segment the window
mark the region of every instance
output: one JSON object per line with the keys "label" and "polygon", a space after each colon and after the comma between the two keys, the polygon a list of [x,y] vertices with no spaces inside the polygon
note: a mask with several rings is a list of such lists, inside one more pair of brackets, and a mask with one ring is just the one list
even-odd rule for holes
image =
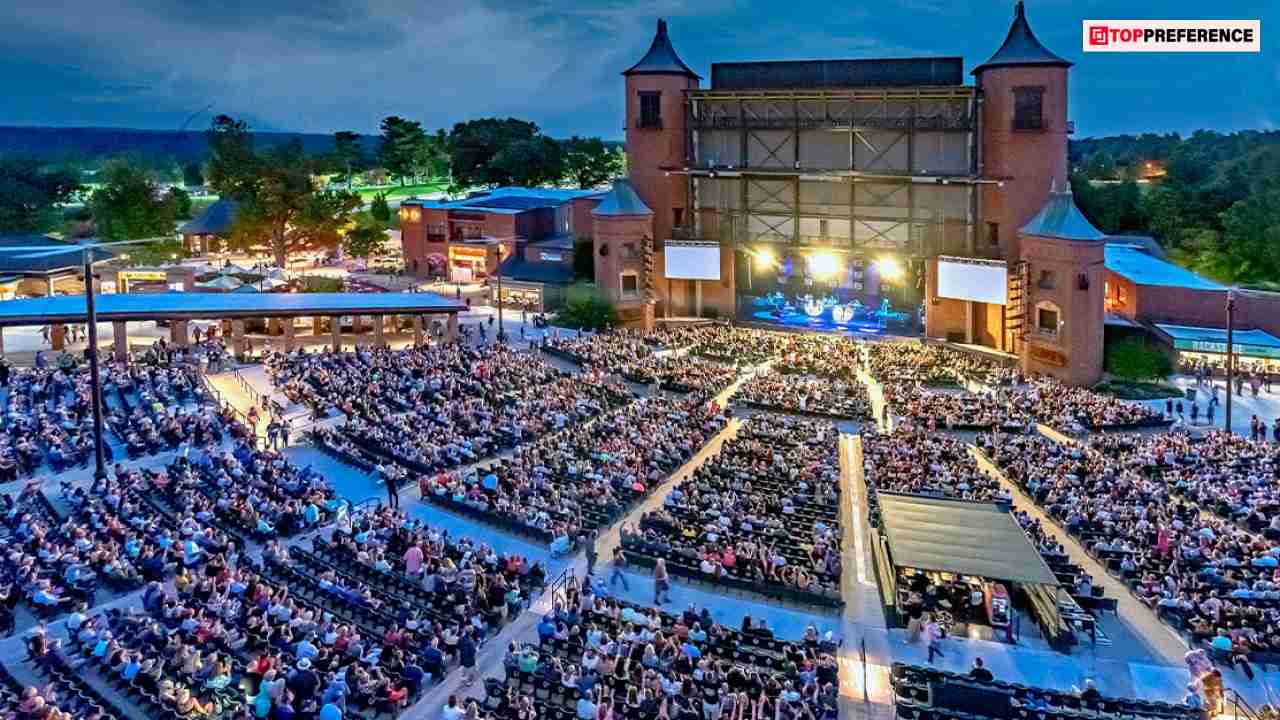
{"label": "window", "polygon": [[661,112],[661,92],[639,92],[640,107],[639,128],[662,129]]}
{"label": "window", "polygon": [[623,274],[621,277],[621,295],[625,298],[633,298],[639,295],[638,276],[635,274]]}
{"label": "window", "polygon": [[1013,130],[1038,131],[1044,129],[1043,114],[1043,87],[1037,86],[1033,87],[1020,87],[1014,88],[1014,107]]}
{"label": "window", "polygon": [[1040,333],[1054,336],[1058,335],[1060,322],[1060,313],[1058,307],[1050,303],[1045,303],[1037,306],[1036,311],[1036,325],[1037,329]]}
{"label": "window", "polygon": [[999,224],[994,222],[986,222],[986,228],[987,242],[989,247],[999,247]]}
{"label": "window", "polygon": [[673,216],[673,227],[679,228],[683,227],[684,215],[684,208],[672,208]]}
{"label": "window", "polygon": [[1056,286],[1056,280],[1054,272],[1051,270],[1041,270],[1039,274],[1038,285],[1039,289],[1054,289]]}
{"label": "window", "polygon": [[622,250],[622,255],[623,259],[631,260],[640,258],[639,251],[634,243],[624,243]]}

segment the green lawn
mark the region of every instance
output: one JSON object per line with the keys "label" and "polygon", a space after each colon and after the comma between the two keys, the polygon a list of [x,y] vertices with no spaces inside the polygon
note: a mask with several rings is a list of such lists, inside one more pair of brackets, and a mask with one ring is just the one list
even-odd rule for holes
{"label": "green lawn", "polygon": [[440,179],[425,183],[401,186],[397,184],[382,186],[356,186],[351,189],[360,195],[363,202],[371,202],[375,195],[385,192],[389,200],[403,199],[417,195],[422,195],[444,191],[448,186],[447,180]]}

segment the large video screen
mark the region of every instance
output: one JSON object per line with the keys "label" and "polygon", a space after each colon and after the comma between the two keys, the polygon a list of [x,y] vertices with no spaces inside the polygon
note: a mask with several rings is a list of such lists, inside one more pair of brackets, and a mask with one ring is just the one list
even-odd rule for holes
{"label": "large video screen", "polygon": [[939,258],[938,266],[937,296],[947,298],[973,301],[999,305],[1004,305],[1007,301],[1007,266],[1003,263],[977,263]]}
{"label": "large video screen", "polygon": [[720,280],[720,247],[718,243],[666,243],[664,254],[665,260],[664,277],[671,279]]}

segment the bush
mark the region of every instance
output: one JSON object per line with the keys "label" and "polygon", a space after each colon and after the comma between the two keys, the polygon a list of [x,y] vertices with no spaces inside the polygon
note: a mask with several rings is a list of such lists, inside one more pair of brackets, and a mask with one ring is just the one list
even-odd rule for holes
{"label": "bush", "polygon": [[1106,351],[1106,370],[1117,378],[1133,381],[1166,378],[1172,371],[1172,363],[1166,355],[1148,346],[1143,340],[1134,338],[1121,341],[1109,346]]}
{"label": "bush", "polygon": [[568,289],[565,305],[557,316],[557,324],[576,329],[599,330],[614,326],[617,322],[617,314],[615,309],[592,285],[578,284]]}

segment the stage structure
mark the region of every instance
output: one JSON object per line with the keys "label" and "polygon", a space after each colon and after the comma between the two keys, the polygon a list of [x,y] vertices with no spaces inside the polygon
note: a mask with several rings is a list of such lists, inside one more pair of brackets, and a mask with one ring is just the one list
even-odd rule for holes
{"label": "stage structure", "polygon": [[[974,84],[967,84],[963,58],[948,57],[713,63],[709,88],[701,88],[701,77],[679,58],[662,20],[648,52],[625,73],[627,170],[635,192],[652,213],[654,314],[665,316],[714,315],[832,330],[912,333],[1019,354],[1025,369],[1083,383],[1101,373],[1093,352],[1071,353],[1065,346],[1067,337],[1101,341],[1102,327],[1097,314],[1066,294],[1053,278],[1075,275],[1080,294],[1086,292],[1094,251],[1061,243],[1091,244],[1092,239],[1060,238],[1053,218],[1031,223],[1047,206],[1068,210],[1050,190],[1067,187],[1067,79],[1071,63],[1048,50],[1034,35],[1019,1],[1002,44],[990,58],[970,70]],[[719,243],[719,273],[713,271],[710,254],[693,256],[687,242]]]}

